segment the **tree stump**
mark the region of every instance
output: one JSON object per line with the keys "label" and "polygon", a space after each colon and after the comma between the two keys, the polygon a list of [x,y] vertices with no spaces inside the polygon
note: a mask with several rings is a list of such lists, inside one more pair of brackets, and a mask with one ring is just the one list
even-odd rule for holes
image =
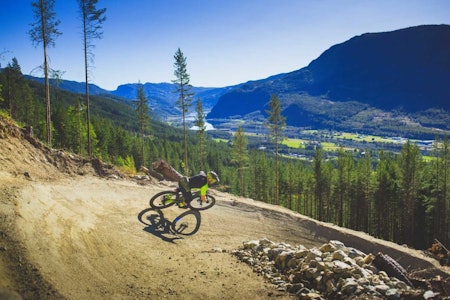
{"label": "tree stump", "polygon": [[439,261],[440,264],[444,266],[450,266],[450,252],[439,240],[435,239],[431,247],[427,250],[432,257]]}
{"label": "tree stump", "polygon": [[166,180],[178,182],[183,176],[177,171],[169,164],[163,160],[158,160],[152,163],[152,169],[163,175]]}

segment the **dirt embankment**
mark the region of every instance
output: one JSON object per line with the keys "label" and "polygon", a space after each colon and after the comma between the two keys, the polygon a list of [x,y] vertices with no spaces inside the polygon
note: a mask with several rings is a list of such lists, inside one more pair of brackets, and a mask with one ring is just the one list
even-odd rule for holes
{"label": "dirt embankment", "polygon": [[430,273],[448,277],[450,272],[419,252],[387,242],[374,239],[364,234],[321,223],[281,208],[215,191],[217,206],[200,213],[200,228],[196,234],[187,236],[173,234],[169,228],[170,223],[186,211],[176,208],[165,209],[158,216],[164,222],[151,223],[156,213],[148,209],[148,200],[155,193],[173,187],[169,182],[153,182],[143,185],[135,181],[120,178],[108,179],[97,174],[115,173],[106,166],[46,148],[10,124],[1,119],[0,130],[0,291],[12,291],[26,299],[270,299],[292,299],[288,294],[277,290],[261,277],[252,272],[251,268],[230,255],[231,251],[241,246],[243,241],[263,238],[311,247],[318,246],[331,239],[343,241],[346,245],[368,252],[382,251],[389,254],[411,270],[416,268],[427,269]]}

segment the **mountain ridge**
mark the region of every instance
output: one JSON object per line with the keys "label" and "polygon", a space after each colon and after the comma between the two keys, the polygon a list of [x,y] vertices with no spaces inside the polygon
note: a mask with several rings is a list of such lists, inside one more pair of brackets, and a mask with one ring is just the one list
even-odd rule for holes
{"label": "mountain ridge", "polygon": [[[410,109],[420,110],[430,106],[421,105],[419,97],[429,96],[438,98],[434,103],[446,108],[450,108],[444,100],[450,98],[450,89],[443,80],[450,78],[450,25],[424,25],[380,33],[368,33],[354,37],[347,41],[333,46],[308,65],[307,69],[311,71],[316,80],[312,92],[321,95],[328,93],[328,97],[337,101],[346,101],[357,100],[361,97],[369,100],[364,102],[381,108],[396,108],[392,100],[401,100],[402,96],[413,98],[407,102],[401,102],[410,105]],[[417,69],[423,76],[418,76]],[[407,88],[412,89],[409,94]],[[379,86],[370,86],[377,83]]]}
{"label": "mountain ridge", "polygon": [[[447,82],[450,77],[450,25],[424,25],[382,33],[366,33],[331,47],[314,60],[306,67],[272,79],[249,82],[223,95],[208,116],[209,119],[226,118],[237,115],[243,116],[258,111],[264,115],[271,94],[276,94],[282,103],[283,115],[287,117],[287,124],[294,126],[307,126],[318,128],[337,127],[341,129],[352,129],[340,119],[349,120],[349,116],[361,113],[367,114],[367,110],[380,110],[386,112],[398,109],[408,114],[412,114],[430,109],[442,109],[450,114],[450,86]],[[304,117],[311,121],[305,125]],[[450,129],[447,125],[440,129]]]}
{"label": "mountain ridge", "polygon": [[[180,112],[175,104],[179,96],[174,92],[176,88],[175,84],[166,82],[156,83],[147,82],[142,84],[147,98],[149,102],[149,107],[157,114],[163,117],[169,115],[178,115]],[[88,86],[90,95],[106,96],[126,102],[137,100],[137,88],[140,83],[127,83],[119,85],[115,90],[106,90],[95,84],[90,83]],[[219,97],[223,94],[237,86],[219,87],[198,87],[192,86],[192,92],[194,93],[193,102],[200,98],[204,108],[208,112],[216,104]],[[72,93],[85,94],[85,83],[76,81],[63,79],[59,80],[53,79],[49,79],[50,85]],[[24,75],[27,80],[31,80],[43,84],[45,79],[40,77],[36,77],[29,75]]]}

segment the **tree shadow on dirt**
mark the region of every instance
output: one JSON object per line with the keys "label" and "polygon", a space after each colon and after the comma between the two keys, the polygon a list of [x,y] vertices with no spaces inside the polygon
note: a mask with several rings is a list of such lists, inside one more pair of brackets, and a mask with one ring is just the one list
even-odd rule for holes
{"label": "tree shadow on dirt", "polygon": [[166,242],[175,243],[175,240],[182,239],[182,236],[187,236],[195,234],[199,230],[201,223],[201,216],[198,210],[188,210],[179,215],[172,221],[168,220],[161,209],[151,208],[146,208],[138,214],[138,220],[146,226],[143,230],[154,235],[155,236]]}

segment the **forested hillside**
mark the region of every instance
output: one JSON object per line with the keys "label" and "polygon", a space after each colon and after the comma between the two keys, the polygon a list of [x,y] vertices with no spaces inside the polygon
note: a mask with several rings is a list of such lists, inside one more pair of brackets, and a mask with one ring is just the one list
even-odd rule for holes
{"label": "forested hillside", "polygon": [[[437,141],[432,157],[425,160],[416,144],[406,143],[399,154],[381,151],[366,151],[363,157],[356,157],[353,152],[342,149],[338,151],[336,159],[330,159],[319,146],[314,149],[315,156],[312,161],[280,158],[279,190],[276,189],[275,175],[275,161],[273,152],[244,147],[239,149],[237,145],[245,145],[224,132],[220,140],[206,139],[204,157],[200,157],[199,140],[195,132],[188,132],[188,154],[191,174],[204,170],[212,169],[220,174],[222,190],[285,207],[320,220],[363,231],[380,238],[420,248],[428,248],[435,237],[448,246],[450,223],[449,211],[450,203],[450,147],[447,139]],[[126,172],[133,174],[143,165],[149,165],[157,159],[164,159],[181,172],[183,152],[181,144],[182,136],[181,130],[153,120],[145,135],[143,152],[138,130],[137,109],[122,102],[94,95],[91,100],[92,114],[91,135],[93,139],[93,154],[104,161],[113,163]],[[4,117],[9,116],[24,127],[31,126],[36,137],[44,141],[44,115],[43,86],[33,81],[24,80],[17,61],[11,63],[0,75],[2,90],[0,108]],[[52,113],[53,147],[82,155],[86,155],[86,121],[82,96],[52,88]]]}

